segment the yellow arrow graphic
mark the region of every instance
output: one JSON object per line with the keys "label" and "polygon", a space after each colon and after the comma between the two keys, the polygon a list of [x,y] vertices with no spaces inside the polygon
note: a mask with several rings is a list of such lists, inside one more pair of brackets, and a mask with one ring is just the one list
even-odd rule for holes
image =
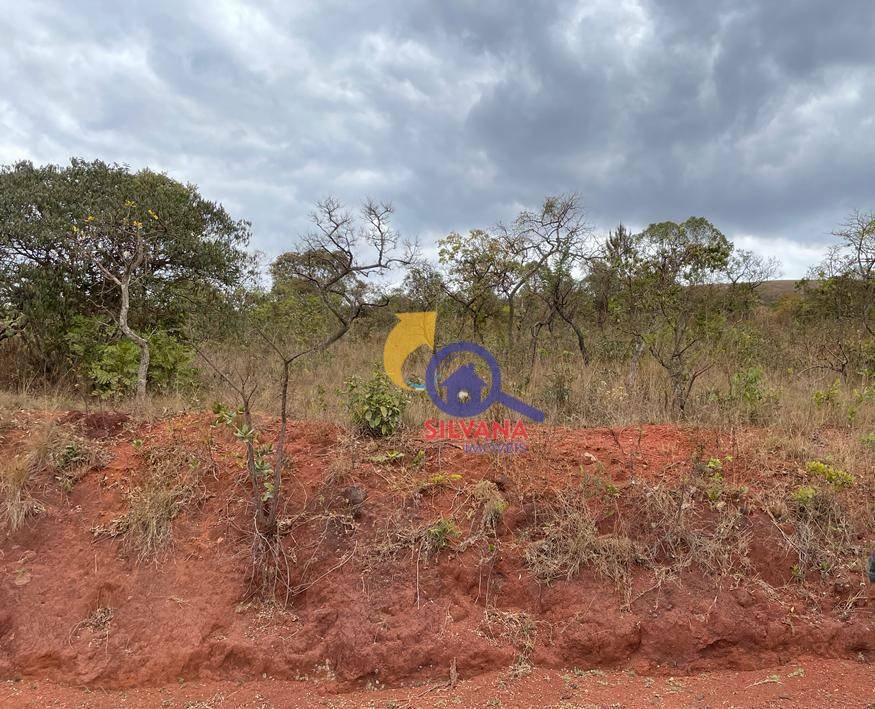
{"label": "yellow arrow graphic", "polygon": [[411,389],[404,380],[402,369],[404,363],[411,353],[424,344],[434,350],[434,346],[437,312],[433,311],[421,312],[395,313],[399,321],[388,335],[384,348],[384,368],[390,379],[398,386],[405,389]]}

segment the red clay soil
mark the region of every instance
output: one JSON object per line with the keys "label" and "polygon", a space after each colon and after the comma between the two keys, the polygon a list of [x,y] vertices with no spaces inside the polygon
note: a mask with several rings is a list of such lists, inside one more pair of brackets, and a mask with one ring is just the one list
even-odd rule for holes
{"label": "red clay soil", "polygon": [[708,672],[685,676],[649,676],[620,670],[562,671],[538,669],[518,679],[506,671],[485,673],[451,686],[446,680],[408,687],[362,689],[342,692],[330,683],[259,678],[244,682],[180,682],[159,687],[110,690],[63,686],[40,680],[7,682],[0,685],[0,707],[80,707],[94,709],[173,707],[192,709],[310,707],[344,708],[359,707],[382,707],[389,709],[424,707],[554,707],[561,709],[576,707],[691,707],[695,708],[728,707],[810,707],[848,709],[875,707],[875,685],[871,665],[845,660],[816,660],[805,658],[798,662],[763,670]]}
{"label": "red clay soil", "polygon": [[[388,706],[478,705],[505,706],[616,704],[620,706],[750,706],[778,701],[829,706],[866,706],[874,701],[875,596],[853,562],[826,578],[810,573],[803,588],[794,577],[795,556],[781,528],[743,500],[737,503],[750,544],[746,573],[718,575],[694,566],[659,584],[646,564],[636,569],[626,589],[585,567],[572,578],[539,583],[524,560],[525,547],[537,536],[545,499],[590,473],[611,480],[617,491],[616,513],[601,508],[597,522],[603,535],[635,511],[620,508],[643,486],[682,484],[693,456],[734,456],[724,472],[726,480],[754,491],[793,477],[798,464],[775,457],[767,469],[738,449],[738,442],[711,432],[660,425],[619,431],[542,429],[532,432],[529,453],[506,456],[468,454],[448,443],[357,441],[338,427],[310,422],[294,422],[286,451],[292,462],[281,521],[292,594],[286,608],[250,599],[251,510],[239,443],[208,414],[191,414],[149,424],[68,414],[66,423],[99,440],[106,465],[91,470],[66,494],[47,481],[34,493],[46,509],[13,534],[0,537],[0,680],[0,700],[10,706],[118,706],[220,706],[355,706],[371,702]],[[174,520],[172,545],[159,558],[142,561],[120,539],[94,533],[125,513],[128,490],[146,480],[150,457],[184,448],[196,457],[198,495]],[[427,525],[452,513],[461,532],[447,548],[430,556],[414,545],[381,555],[394,531]],[[483,479],[493,480],[507,504],[493,536],[478,535],[481,514],[471,491]],[[23,413],[0,445],[0,456],[14,456],[43,415]],[[386,455],[395,446],[406,455],[399,462]],[[441,688],[449,676],[458,677],[458,686]],[[426,451],[421,465],[412,464],[419,449]],[[265,422],[268,441],[277,424]],[[872,529],[860,547],[873,544]]]}

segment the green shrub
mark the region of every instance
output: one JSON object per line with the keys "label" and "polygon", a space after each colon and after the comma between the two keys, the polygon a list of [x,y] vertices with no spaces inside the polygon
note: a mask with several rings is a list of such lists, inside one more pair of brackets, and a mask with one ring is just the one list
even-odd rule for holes
{"label": "green shrub", "polygon": [[397,388],[382,371],[377,371],[366,380],[352,378],[347,383],[349,413],[354,424],[368,434],[379,437],[386,437],[396,432],[401,424],[401,418],[407,402],[404,392]]}
{"label": "green shrub", "polygon": [[423,531],[422,538],[423,547],[427,556],[438,552],[449,544],[451,538],[459,536],[460,533],[458,527],[452,519],[443,518]]}
{"label": "green shrub", "polygon": [[833,406],[838,403],[840,391],[839,388],[840,383],[837,378],[830,387],[829,389],[823,390],[816,390],[812,395],[812,400],[818,407],[829,406]]}
{"label": "green shrub", "polygon": [[428,478],[422,487],[428,487],[432,486],[437,487],[449,485],[453,483],[461,481],[464,477],[460,474],[456,473],[436,473]]}
{"label": "green shrub", "polygon": [[725,484],[723,473],[725,463],[732,462],[733,457],[729,455],[724,458],[710,458],[703,467],[700,462],[697,467],[703,475],[703,479],[701,483],[707,498],[711,504],[720,507],[724,506],[721,500],[724,494]]}
{"label": "green shrub", "polygon": [[812,460],[807,462],[805,468],[808,473],[819,477],[837,489],[848,487],[854,484],[855,480],[853,475],[841,469],[835,468],[820,461]]}
{"label": "green shrub", "polygon": [[851,400],[848,405],[847,410],[847,420],[849,425],[853,425],[857,420],[860,408],[864,406],[875,398],[875,387],[870,386],[852,389]]}
{"label": "green shrub", "polygon": [[724,486],[724,479],[722,473],[715,470],[708,479],[706,493],[709,502],[713,504],[718,504],[723,494]]}
{"label": "green shrub", "polygon": [[754,412],[766,399],[766,392],[763,383],[763,370],[758,367],[752,367],[736,372],[731,376],[730,397],[734,400],[741,402]]}
{"label": "green shrub", "polygon": [[796,488],[790,495],[790,500],[800,507],[805,507],[809,506],[818,494],[816,489],[812,486],[804,485]]}
{"label": "green shrub", "polygon": [[[76,317],[72,328],[66,333],[66,340],[74,359],[73,365],[90,386],[92,394],[101,399],[121,397],[132,394],[136,388],[140,354],[140,350],[132,341],[120,336],[114,327],[96,318]],[[180,343],[167,333],[159,330],[149,336],[150,352],[150,363],[148,377],[150,386],[159,389],[172,389],[189,388],[195,384],[194,352]]]}
{"label": "green shrub", "polygon": [[398,461],[403,459],[405,456],[404,452],[396,450],[390,450],[385,453],[376,455],[371,457],[370,461],[378,464]]}

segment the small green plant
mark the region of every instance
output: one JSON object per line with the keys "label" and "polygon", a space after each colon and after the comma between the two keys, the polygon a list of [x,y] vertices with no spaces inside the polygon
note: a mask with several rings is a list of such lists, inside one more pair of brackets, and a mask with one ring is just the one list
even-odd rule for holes
{"label": "small green plant", "polygon": [[800,507],[809,507],[818,494],[817,490],[814,486],[804,485],[796,488],[790,495],[790,500]]}
{"label": "small green plant", "polygon": [[94,452],[89,450],[76,440],[70,440],[59,449],[51,454],[51,462],[55,472],[54,478],[65,492],[70,492],[84,470],[95,461]]}
{"label": "small green plant", "polygon": [[[4,496],[9,506],[6,516],[10,527],[17,528],[27,516],[40,510],[41,506],[34,502],[28,492],[35,477],[41,474],[54,481],[66,492],[70,492],[81,477],[100,462],[100,454],[98,449],[66,427],[53,421],[37,428],[27,440],[24,455],[0,465],[0,485],[5,491]],[[20,508],[21,513],[16,512],[14,508]]]}
{"label": "small green plant", "polygon": [[724,492],[724,478],[723,473],[725,464],[733,460],[733,456],[729,455],[722,458],[710,458],[705,465],[705,469],[711,473],[707,475],[705,483],[705,494],[711,504],[722,507],[721,499]]}
{"label": "small green plant", "polygon": [[483,479],[474,486],[472,494],[475,499],[482,507],[481,527],[486,531],[494,534],[498,523],[502,515],[508,506],[497,485],[492,481]]}
{"label": "small green plant", "polygon": [[452,519],[446,518],[442,518],[432,525],[423,530],[422,537],[422,542],[423,548],[427,555],[438,553],[442,549],[447,546],[452,538],[459,536],[460,533],[456,524]]}
{"label": "small green plant", "polygon": [[261,486],[260,498],[262,502],[267,502],[275,496],[275,488],[273,480],[273,470],[268,459],[273,453],[273,448],[271,444],[258,444],[256,431],[243,419],[243,408],[232,409],[217,401],[213,406],[213,412],[216,416],[213,426],[223,425],[231,429],[237,439],[244,443],[251,452],[251,463],[256,479],[260,480]]}
{"label": "small green plant", "polygon": [[605,480],[603,487],[603,495],[605,498],[612,499],[619,497],[620,493],[619,488],[615,485],[609,480]]}
{"label": "small green plant", "polygon": [[732,455],[728,455],[721,460],[720,458],[710,458],[705,465],[705,467],[718,473],[723,473],[723,464],[732,462]]}
{"label": "small green plant", "polygon": [[421,484],[419,488],[420,492],[428,489],[429,488],[438,488],[448,486],[463,479],[463,475],[456,473],[436,473],[431,476]]}
{"label": "small green plant", "polygon": [[863,445],[875,451],[875,433],[869,433],[861,436],[860,441]]}
{"label": "small green plant", "polygon": [[750,367],[732,374],[730,382],[730,399],[744,404],[753,415],[768,397],[763,383],[764,371],[758,367]]}
{"label": "small green plant", "polygon": [[[585,471],[582,465],[578,467],[581,477],[581,488],[590,494],[600,497],[609,502],[620,497],[620,490],[609,478],[599,474],[592,475]],[[604,473],[604,468],[597,465],[600,473]]]}
{"label": "small green plant", "polygon": [[353,423],[364,432],[377,437],[390,436],[398,430],[407,401],[403,392],[397,388],[383,372],[377,370],[368,380],[353,378],[347,382],[348,406]]}
{"label": "small green plant", "polygon": [[834,467],[817,460],[811,460],[806,463],[805,467],[807,472],[820,478],[835,488],[840,489],[854,485],[855,479],[853,475],[843,470]]}
{"label": "small green plant", "polygon": [[255,469],[262,482],[261,502],[266,502],[274,497],[275,493],[274,484],[272,479],[273,471],[271,464],[267,458],[273,454],[273,446],[270,444],[263,444],[255,447]]}
{"label": "small green plant", "polygon": [[711,504],[716,505],[719,503],[723,493],[724,487],[724,479],[722,473],[719,471],[714,471],[709,478],[706,490],[706,496]]}
{"label": "small green plant", "polygon": [[419,449],[413,457],[411,461],[411,466],[417,469],[421,467],[425,461],[425,450]]}
{"label": "small green plant", "polygon": [[867,386],[860,389],[855,388],[852,392],[851,399],[847,409],[847,420],[849,425],[853,425],[857,420],[860,408],[870,401],[875,399],[875,387],[871,386]]}
{"label": "small green plant", "polygon": [[379,454],[371,457],[369,461],[376,463],[394,462],[402,459],[406,456],[403,452],[395,450],[390,450],[383,454]]}
{"label": "small green plant", "polygon": [[819,407],[830,406],[834,406],[839,402],[840,388],[839,390],[840,383],[837,378],[828,389],[822,390],[817,390],[813,392],[812,397],[813,402]]}

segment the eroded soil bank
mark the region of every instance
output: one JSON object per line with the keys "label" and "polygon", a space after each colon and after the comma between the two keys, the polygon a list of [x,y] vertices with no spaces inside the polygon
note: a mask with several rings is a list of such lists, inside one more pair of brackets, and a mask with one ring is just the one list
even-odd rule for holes
{"label": "eroded soil bank", "polygon": [[[791,492],[806,481],[804,462],[754,431],[735,436],[665,425],[632,429],[534,430],[527,453],[510,456],[469,455],[450,444],[428,444],[415,436],[387,442],[364,441],[330,425],[297,422],[286,447],[293,465],[286,483],[277,596],[286,606],[251,599],[251,510],[239,443],[203,413],[136,425],[124,419],[22,412],[4,433],[0,453],[7,461],[23,453],[38,429],[56,419],[100,450],[89,468],[60,486],[54,474],[32,482],[28,489],[41,508],[17,531],[0,537],[0,671],[5,699],[66,696],[57,685],[89,688],[95,694],[68,696],[94,707],[102,690],[141,689],[130,697],[158,698],[161,685],[200,686],[247,701],[267,687],[236,683],[269,681],[283,685],[271,700],[282,706],[283,692],[361,691],[416,685],[423,691],[453,677],[477,697],[485,682],[528,686],[559,704],[569,690],[563,674],[576,678],[575,702],[605,702],[596,670],[631,692],[622,705],[639,707],[653,693],[674,696],[666,678],[675,677],[691,693],[676,703],[709,705],[723,674],[697,679],[702,672],[741,671],[741,682],[757,682],[803,657],[820,670],[755,686],[757,702],[815,681],[827,692],[829,667],[841,668],[852,684],[873,673],[875,595],[864,581],[861,551],[873,545],[871,471],[838,497],[847,525],[840,550],[800,548],[814,527],[792,507]],[[184,486],[166,550],[142,559],[120,523],[138,497],[133,491],[177,481]],[[871,681],[854,697],[871,701]]]}

